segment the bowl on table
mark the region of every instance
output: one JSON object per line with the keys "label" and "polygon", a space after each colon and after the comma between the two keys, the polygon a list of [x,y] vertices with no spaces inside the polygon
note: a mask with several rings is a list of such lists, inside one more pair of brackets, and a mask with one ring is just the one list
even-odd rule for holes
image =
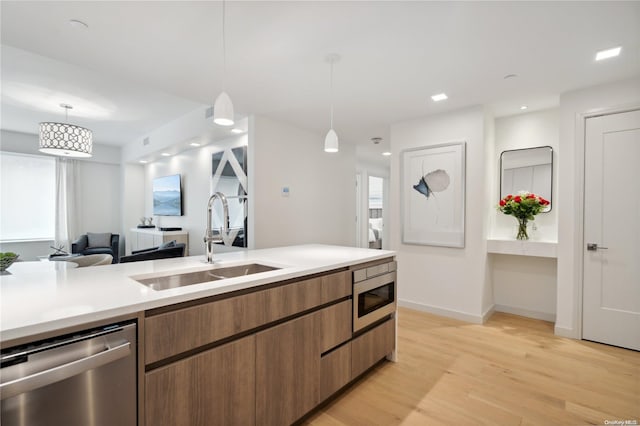
{"label": "bowl on table", "polygon": [[9,267],[18,259],[19,255],[18,255],[14,253],[8,252],[6,253],[0,253],[0,272],[3,272]]}

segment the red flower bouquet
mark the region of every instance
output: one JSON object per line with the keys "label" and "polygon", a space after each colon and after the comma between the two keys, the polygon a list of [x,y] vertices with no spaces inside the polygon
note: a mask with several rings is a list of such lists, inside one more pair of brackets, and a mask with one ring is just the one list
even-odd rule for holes
{"label": "red flower bouquet", "polygon": [[500,200],[498,207],[497,205],[498,210],[507,215],[512,215],[518,220],[519,224],[518,233],[516,238],[520,240],[527,240],[528,236],[526,227],[529,220],[534,221],[536,215],[545,209],[550,203],[545,199],[535,194],[526,192],[522,192],[515,196],[509,195]]}

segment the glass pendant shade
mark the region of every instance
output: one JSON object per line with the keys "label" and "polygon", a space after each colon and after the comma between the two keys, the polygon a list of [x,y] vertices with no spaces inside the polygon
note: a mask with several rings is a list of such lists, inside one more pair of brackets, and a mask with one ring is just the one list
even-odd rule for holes
{"label": "glass pendant shade", "polygon": [[338,137],[336,133],[332,127],[327,134],[325,138],[324,152],[333,153],[338,152],[339,143],[338,141]]}
{"label": "glass pendant shade", "polygon": [[81,158],[92,157],[92,131],[82,127],[70,124],[53,122],[40,122],[39,143],[39,151],[48,154]]}
{"label": "glass pendant shade", "polygon": [[234,111],[232,102],[228,94],[223,91],[217,98],[214,105],[214,123],[223,126],[230,126],[234,125]]}

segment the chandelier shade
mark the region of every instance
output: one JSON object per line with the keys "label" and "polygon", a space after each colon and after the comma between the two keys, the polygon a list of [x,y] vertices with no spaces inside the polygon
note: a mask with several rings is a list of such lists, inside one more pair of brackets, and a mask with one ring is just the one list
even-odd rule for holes
{"label": "chandelier shade", "polygon": [[39,151],[48,154],[63,156],[84,158],[92,156],[92,131],[82,127],[66,123],[50,122],[41,122],[39,136]]}

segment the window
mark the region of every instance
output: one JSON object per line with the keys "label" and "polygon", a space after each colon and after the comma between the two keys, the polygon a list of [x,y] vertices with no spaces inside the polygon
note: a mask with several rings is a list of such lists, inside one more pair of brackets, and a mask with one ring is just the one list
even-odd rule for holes
{"label": "window", "polygon": [[55,158],[5,152],[0,152],[0,175],[1,179],[0,196],[0,240],[5,242],[12,241],[37,240],[54,240],[55,232],[56,175],[55,168]]}

